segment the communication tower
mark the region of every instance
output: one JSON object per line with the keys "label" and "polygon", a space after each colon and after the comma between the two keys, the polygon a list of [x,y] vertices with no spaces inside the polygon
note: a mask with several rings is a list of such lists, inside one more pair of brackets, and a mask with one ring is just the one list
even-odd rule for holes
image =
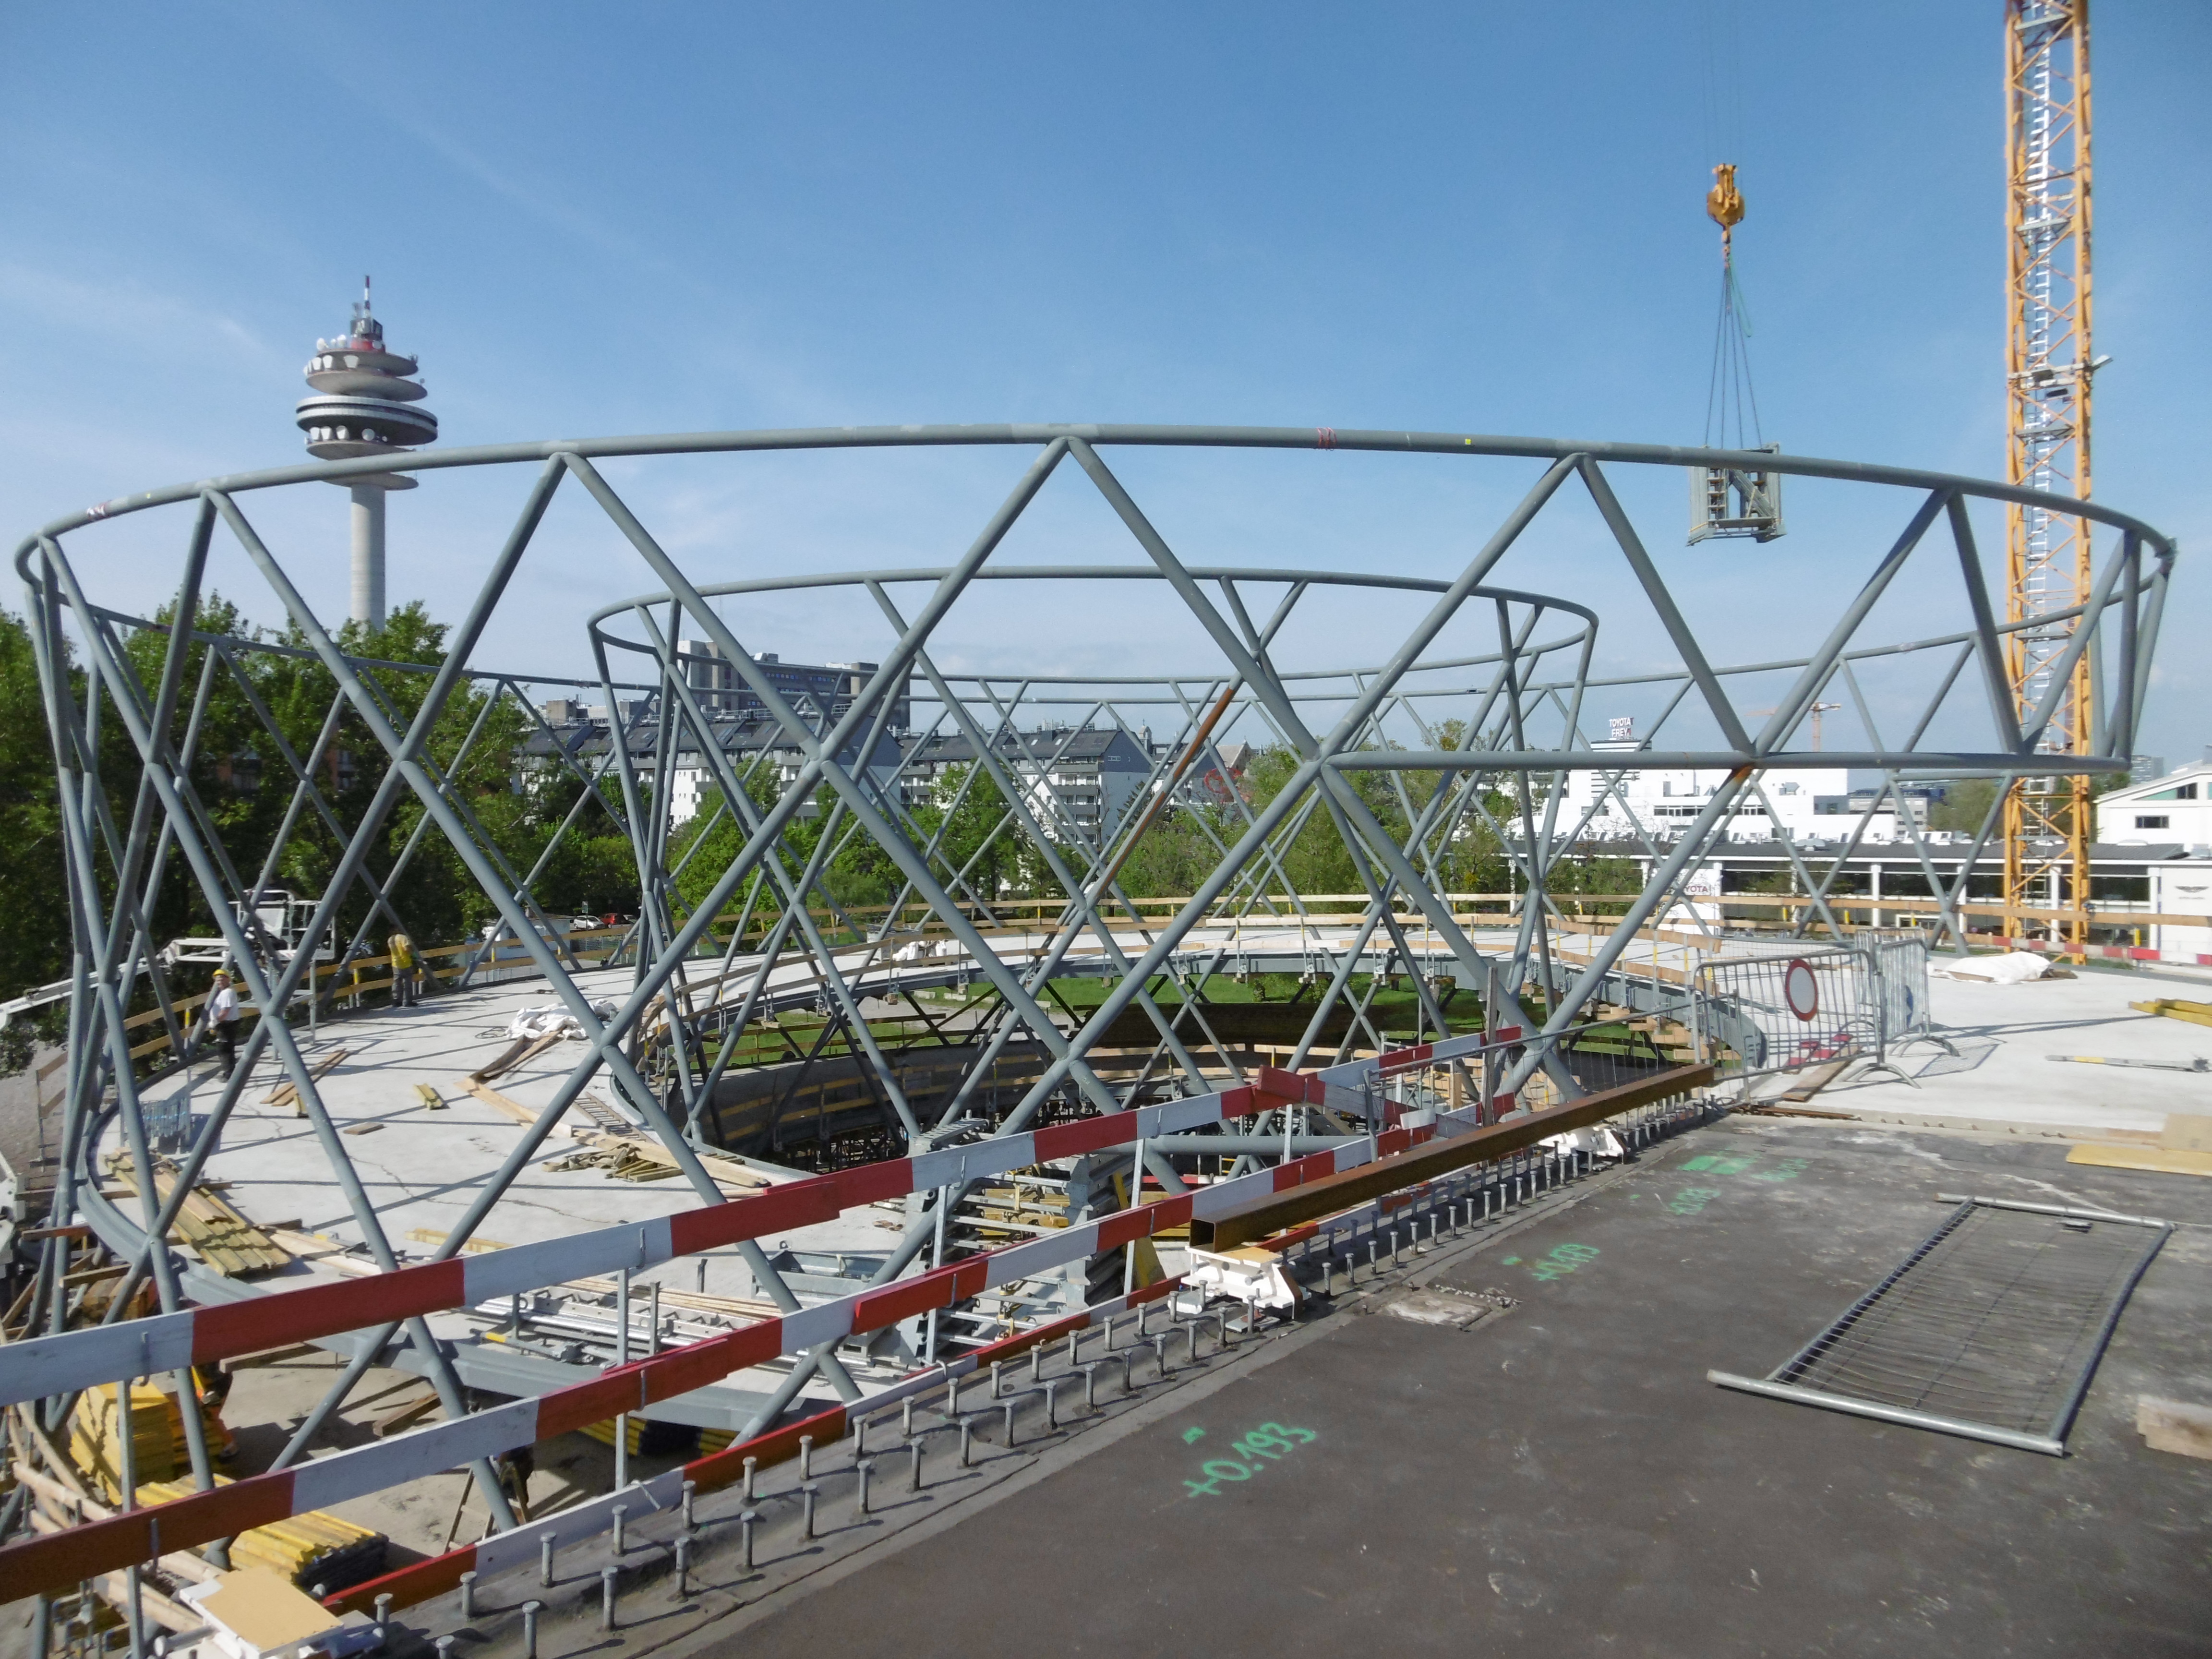
{"label": "communication tower", "polygon": [[[418,360],[386,350],[382,324],[373,315],[368,277],[364,278],[363,299],[355,304],[349,328],[337,338],[316,341],[316,353],[304,376],[316,395],[301,400],[295,411],[310,453],[325,460],[350,459],[396,453],[436,441],[439,428],[434,416],[418,405],[427,389],[416,380]],[[401,474],[377,474],[344,480],[351,494],[350,617],[369,628],[381,628],[386,616],[386,496],[392,491],[416,488],[415,479]]]}

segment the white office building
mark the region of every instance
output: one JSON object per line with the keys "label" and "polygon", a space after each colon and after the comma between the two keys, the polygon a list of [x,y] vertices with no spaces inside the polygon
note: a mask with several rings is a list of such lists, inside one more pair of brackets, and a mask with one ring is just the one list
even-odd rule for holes
{"label": "white office building", "polygon": [[[1860,844],[1883,845],[1910,840],[1915,830],[1925,832],[1929,808],[1938,792],[1912,787],[1901,792],[1908,827],[1899,820],[1897,798],[1873,788],[1837,792],[1838,775],[1822,770],[1776,769],[1762,774],[1758,787],[1731,808],[1720,834],[1729,842],[1764,842],[1784,838],[1802,843],[1847,841],[1870,808],[1875,815]],[[1559,833],[1572,833],[1581,825],[1578,840],[1602,842],[1673,841],[1686,832],[1729,779],[1727,771],[1640,768],[1633,759],[1646,745],[1632,739],[1594,744],[1596,751],[1620,753],[1622,769],[1580,771],[1567,775],[1559,806]]]}
{"label": "white office building", "polygon": [[2096,839],[2099,844],[2121,846],[2175,844],[2188,853],[2212,848],[2212,754],[2206,758],[2158,777],[2114,790],[2100,798],[2096,805]]}

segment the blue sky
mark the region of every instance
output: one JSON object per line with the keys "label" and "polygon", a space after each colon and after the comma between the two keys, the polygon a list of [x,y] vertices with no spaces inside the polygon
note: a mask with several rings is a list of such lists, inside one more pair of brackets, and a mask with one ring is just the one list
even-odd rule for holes
{"label": "blue sky", "polygon": [[[2002,471],[2001,4],[1544,5],[712,8],[241,5],[10,8],[0,23],[0,501],[16,532],[126,489],[298,459],[299,369],[371,271],[393,344],[421,356],[447,445],[621,432],[1006,419],[1260,422],[1696,441],[1704,423],[1717,253],[1701,201],[1713,161],[1736,159],[1751,210],[1738,242],[1765,432],[1791,450],[1995,476]],[[2177,1],[2102,8],[2096,17],[2098,344],[2097,495],[2182,538],[2184,559],[2142,748],[2180,760],[2205,744],[2206,485],[2212,9]],[[1024,459],[987,453],[629,465],[614,470],[650,524],[708,579],[942,562],[964,544]],[[1188,557],[1449,576],[1533,472],[1351,457],[1141,456],[1115,464]],[[1671,473],[1621,485],[1720,660],[1765,659],[1808,645],[1912,503],[1811,488],[1791,498],[1791,537],[1765,548],[1680,549],[1681,477]],[[486,648],[500,666],[583,670],[582,614],[649,583],[577,500],[564,499]],[[981,600],[945,637],[948,665],[1176,665],[1189,629],[1121,594],[1062,610]],[[526,480],[447,476],[393,505],[392,592],[457,616]],[[1640,667],[1666,658],[1583,510],[1506,574],[1608,610],[1604,660]],[[319,485],[254,507],[318,606],[343,608],[343,498]],[[748,645],[796,656],[873,654],[883,627],[842,601],[745,603],[730,617]],[[104,596],[128,609],[159,603],[185,525],[148,519],[79,538]],[[1058,480],[1007,556],[1126,558],[1131,550],[1073,477]],[[1301,648],[1346,660],[1388,648],[1392,618],[1319,616]],[[1902,635],[1954,624],[1956,597],[1909,585],[1888,624]],[[234,558],[218,580],[264,620],[277,607]]]}

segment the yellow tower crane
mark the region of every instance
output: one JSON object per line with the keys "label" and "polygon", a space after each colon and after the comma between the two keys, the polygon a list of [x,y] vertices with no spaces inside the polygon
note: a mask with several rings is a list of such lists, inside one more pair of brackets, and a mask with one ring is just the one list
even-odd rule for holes
{"label": "yellow tower crane", "polygon": [[[2099,363],[2091,349],[2091,123],[2087,0],[2005,0],[2008,126],[2007,422],[2009,481],[2030,488],[2087,498],[2091,491],[2091,380]],[[2089,654],[2084,652],[2065,674],[2052,717],[2037,741],[2051,770],[2012,780],[2003,804],[2005,928],[2009,936],[2023,933],[2024,911],[2060,909],[2067,919],[2051,926],[2051,938],[2078,947],[2087,943],[2092,801],[2088,778],[2069,775],[2063,761],[2091,750],[2093,711]],[[2082,612],[2092,591],[2090,527],[2085,520],[2043,507],[2008,507],[2006,667],[2017,711],[2025,719],[2051,694],[2074,630],[2096,623]]]}

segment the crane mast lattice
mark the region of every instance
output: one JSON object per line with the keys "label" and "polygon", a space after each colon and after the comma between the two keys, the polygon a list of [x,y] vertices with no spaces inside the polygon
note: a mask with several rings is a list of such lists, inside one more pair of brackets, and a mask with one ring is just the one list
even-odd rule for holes
{"label": "crane mast lattice", "polygon": [[[2015,484],[2087,498],[2091,489],[2091,150],[2088,0],[2007,0],[2008,206],[2008,478]],[[2067,775],[2062,757],[2088,753],[2094,741],[2090,659],[2077,656],[2037,747],[2053,758],[2051,772],[2014,780],[2003,804],[2005,927],[2015,935],[2024,921],[2012,909],[2050,907],[2069,913],[2052,933],[2075,945],[2086,943],[2092,805],[2087,777]],[[2095,623],[2080,611],[2091,593],[2091,550],[2087,521],[2038,507],[2008,508],[2008,621],[2028,625],[2007,634],[2007,668],[2016,708],[2025,720],[2052,690],[2074,629]]]}

